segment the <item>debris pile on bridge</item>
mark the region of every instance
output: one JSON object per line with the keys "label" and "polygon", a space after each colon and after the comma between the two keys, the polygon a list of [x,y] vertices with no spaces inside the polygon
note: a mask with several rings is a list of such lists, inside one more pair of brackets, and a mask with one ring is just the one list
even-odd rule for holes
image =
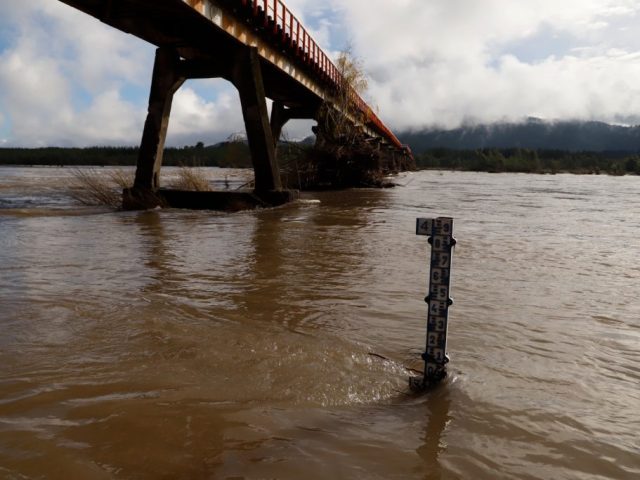
{"label": "debris pile on bridge", "polygon": [[289,188],[296,188],[302,190],[320,190],[329,189],[385,187],[394,185],[387,179],[389,175],[415,169],[415,163],[413,157],[400,155],[395,151],[367,141],[363,138],[353,141],[337,143],[323,141],[320,136],[316,145],[302,149],[296,149],[283,167],[283,184]]}
{"label": "debris pile on bridge", "polygon": [[401,150],[380,137],[374,137],[367,135],[363,127],[367,123],[366,114],[359,103],[360,95],[367,87],[367,80],[362,64],[347,47],[337,59],[338,80],[331,101],[323,103],[316,115],[317,125],[314,129],[316,136],[315,146],[306,150],[285,168],[285,185],[304,190],[330,189],[360,187],[384,187],[393,185],[387,180],[387,176],[402,171],[415,169],[415,160],[408,150]]}

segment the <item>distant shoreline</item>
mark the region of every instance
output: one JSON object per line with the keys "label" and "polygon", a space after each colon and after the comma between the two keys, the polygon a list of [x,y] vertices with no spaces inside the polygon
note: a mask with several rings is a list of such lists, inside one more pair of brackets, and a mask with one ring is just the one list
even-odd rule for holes
{"label": "distant shoreline", "polygon": [[[44,148],[0,148],[0,165],[8,166],[12,165],[31,166],[49,166],[53,167],[64,166],[135,166],[137,162],[139,147],[104,147],[70,148],[46,147]],[[205,146],[201,143],[194,146],[176,147],[166,148],[164,152],[163,165],[168,166],[209,166],[239,168],[252,167],[248,146],[241,142],[224,142],[213,146]]]}
{"label": "distant shoreline", "polygon": [[507,149],[492,148],[468,150],[459,150],[439,148],[435,148],[424,151],[416,156],[416,164],[419,169],[434,169],[468,171],[495,173],[531,173],[548,174],[561,173],[584,174],[608,174],[613,175],[640,174],[640,155],[636,152],[602,152],[550,150],[513,148]]}
{"label": "distant shoreline", "polygon": [[560,175],[564,174],[573,175],[598,176],[638,176],[640,173],[632,172],[614,173],[603,171],[564,170],[552,171],[522,171],[512,170],[508,171],[482,170],[475,170],[456,168],[458,169],[450,168],[426,167],[419,167],[417,171],[424,171],[435,172],[439,171],[444,172],[459,172],[480,173],[503,174],[507,173],[518,174],[541,175]]}
{"label": "distant shoreline", "polygon": [[[475,170],[459,168],[418,167],[416,171],[441,172],[458,172],[481,173],[490,173],[494,174],[511,173],[541,175],[558,175],[562,174],[579,175],[587,175],[591,176],[596,175],[619,176],[638,176],[640,173],[636,172],[613,173],[605,171],[569,170],[547,171],[522,171],[512,170],[508,171],[482,170]],[[4,164],[0,162],[0,168],[23,168],[46,169],[75,168],[107,168],[122,167],[135,168],[135,165],[128,164],[116,165],[61,165],[29,164],[25,165],[19,164]],[[237,167],[199,166],[196,168],[210,168],[233,169],[242,168],[249,169],[252,167]],[[162,165],[166,167],[176,167],[176,165]]]}
{"label": "distant shoreline", "polygon": [[[617,175],[640,175],[640,154],[636,152],[603,152],[550,150],[513,148],[507,149],[490,148],[467,150],[433,148],[414,153],[418,170],[468,171],[494,173],[525,173],[548,174],[566,173],[582,175],[600,174]],[[51,148],[30,149],[24,148],[0,148],[0,166],[33,167],[131,167],[137,165],[138,147]],[[205,146],[201,143],[181,148],[172,147],[164,150],[163,166],[181,166],[235,168],[251,168],[252,164],[247,144],[242,142],[226,142],[211,146]]]}

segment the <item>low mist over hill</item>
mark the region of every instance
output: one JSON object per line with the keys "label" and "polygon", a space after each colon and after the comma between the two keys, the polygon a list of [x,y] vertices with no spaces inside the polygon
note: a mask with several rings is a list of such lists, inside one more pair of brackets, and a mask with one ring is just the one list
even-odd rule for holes
{"label": "low mist over hill", "polygon": [[537,119],[530,119],[522,123],[504,123],[489,125],[466,126],[452,130],[428,130],[416,132],[406,132],[399,135],[399,139],[410,146],[415,154],[436,148],[444,148],[457,150],[521,148],[525,149],[604,152],[640,152],[640,126],[627,127],[611,125],[599,122],[572,122],[568,121],[548,122]]}

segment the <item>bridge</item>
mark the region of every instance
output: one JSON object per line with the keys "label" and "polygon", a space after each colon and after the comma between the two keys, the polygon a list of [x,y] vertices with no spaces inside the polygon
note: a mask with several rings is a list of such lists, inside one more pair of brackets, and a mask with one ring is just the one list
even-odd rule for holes
{"label": "bridge", "polygon": [[[283,189],[276,154],[276,147],[284,125],[291,119],[318,119],[323,105],[337,109],[366,140],[388,153],[393,160],[412,158],[410,150],[399,141],[351,86],[345,84],[343,73],[321,48],[298,19],[281,0],[59,0],[111,26],[149,42],[157,47],[150,91],[148,112],[143,132],[133,188],[125,192],[125,205],[133,208],[149,206],[156,202],[164,147],[174,94],[187,79],[222,78],[231,82],[238,90],[255,177],[254,193],[268,204],[280,204],[290,200],[294,193]],[[266,98],[273,100],[271,112],[268,111]],[[346,95],[348,103],[340,102],[338,97]],[[178,204],[176,197],[168,195]]]}

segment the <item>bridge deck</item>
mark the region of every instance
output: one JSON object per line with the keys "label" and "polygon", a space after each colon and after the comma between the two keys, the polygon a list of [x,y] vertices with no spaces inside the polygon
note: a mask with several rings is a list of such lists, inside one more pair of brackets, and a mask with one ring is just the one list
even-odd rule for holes
{"label": "bridge deck", "polygon": [[[161,47],[174,47],[183,58],[199,62],[202,77],[218,76],[230,79],[234,73],[219,67],[225,65],[232,66],[238,51],[245,46],[257,47],[259,53],[265,92],[268,97],[292,108],[313,105],[319,106],[323,100],[330,100],[341,79],[339,70],[317,44],[299,21],[280,0],[60,0],[114,27]],[[363,114],[365,131],[371,136],[380,137],[383,141],[400,149],[404,149],[396,137],[382,122],[372,110],[356,93],[352,91],[352,99]]]}

